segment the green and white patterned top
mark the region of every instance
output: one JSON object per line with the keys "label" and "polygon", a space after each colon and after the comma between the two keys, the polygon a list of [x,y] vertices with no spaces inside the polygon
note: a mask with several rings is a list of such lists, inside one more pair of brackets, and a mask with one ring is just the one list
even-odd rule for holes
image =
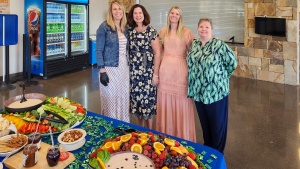
{"label": "green and white patterned top", "polygon": [[231,75],[237,66],[237,60],[233,52],[229,46],[223,41],[215,38],[208,41],[203,47],[200,39],[195,40],[192,44],[187,56],[188,72],[188,97],[192,98],[196,101],[201,102],[205,104],[210,104],[220,100],[224,97],[228,95],[230,91],[229,86],[229,79]]}

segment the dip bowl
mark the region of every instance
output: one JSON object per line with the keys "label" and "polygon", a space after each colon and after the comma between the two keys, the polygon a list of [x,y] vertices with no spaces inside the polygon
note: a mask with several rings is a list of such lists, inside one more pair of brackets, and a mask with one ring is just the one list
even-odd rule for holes
{"label": "dip bowl", "polygon": [[[77,149],[78,149],[84,145],[86,141],[85,137],[86,135],[86,131],[82,129],[78,128],[73,128],[75,129],[70,129],[63,132],[59,135],[57,139],[60,144],[59,146],[64,150],[69,151],[73,151]],[[75,134],[73,133],[81,133],[81,136]]]}

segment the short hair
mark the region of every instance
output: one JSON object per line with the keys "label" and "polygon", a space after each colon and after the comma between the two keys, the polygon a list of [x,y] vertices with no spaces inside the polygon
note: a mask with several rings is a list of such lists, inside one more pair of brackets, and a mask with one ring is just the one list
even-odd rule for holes
{"label": "short hair", "polygon": [[139,4],[136,4],[132,6],[127,16],[127,25],[133,28],[137,26],[136,22],[134,20],[133,15],[134,9],[139,7],[140,9],[141,7],[144,16],[143,25],[147,26],[148,25],[150,24],[150,16],[146,9],[145,8],[145,7]]}
{"label": "short hair", "polygon": [[113,4],[117,4],[122,10],[123,16],[120,22],[120,25],[119,25],[121,29],[121,32],[124,32],[125,30],[127,21],[126,16],[125,9],[122,3],[118,0],[114,0],[110,2],[109,10],[108,11],[107,16],[107,20],[106,20],[108,25],[110,26],[112,30],[116,31],[116,26],[113,20],[112,10],[112,6]]}
{"label": "short hair", "polygon": [[213,28],[212,20],[209,18],[200,18],[198,24],[198,28],[200,24],[200,23],[206,21],[210,23],[212,30]]}

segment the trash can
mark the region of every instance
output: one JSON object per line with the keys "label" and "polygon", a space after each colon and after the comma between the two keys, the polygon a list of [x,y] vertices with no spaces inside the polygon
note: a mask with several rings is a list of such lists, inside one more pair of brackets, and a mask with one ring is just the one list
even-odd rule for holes
{"label": "trash can", "polygon": [[95,49],[96,51],[96,36],[90,36],[89,45],[89,64],[92,65],[92,66],[97,64],[96,58],[96,54]]}

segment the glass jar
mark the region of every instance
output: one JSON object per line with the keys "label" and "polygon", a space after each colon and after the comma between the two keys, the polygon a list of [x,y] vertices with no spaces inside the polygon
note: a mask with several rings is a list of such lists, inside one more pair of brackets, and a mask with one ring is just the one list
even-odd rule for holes
{"label": "glass jar", "polygon": [[38,132],[34,132],[32,133],[28,136],[28,144],[36,144],[38,148],[39,151],[41,147],[41,134]]}
{"label": "glass jar", "polygon": [[60,151],[59,147],[54,146],[56,147],[51,147],[48,149],[47,156],[46,155],[47,162],[50,167],[56,166],[59,160],[60,156]]}
{"label": "glass jar", "polygon": [[35,165],[38,161],[38,149],[36,144],[28,144],[24,147],[23,154],[24,167],[31,167]]}

